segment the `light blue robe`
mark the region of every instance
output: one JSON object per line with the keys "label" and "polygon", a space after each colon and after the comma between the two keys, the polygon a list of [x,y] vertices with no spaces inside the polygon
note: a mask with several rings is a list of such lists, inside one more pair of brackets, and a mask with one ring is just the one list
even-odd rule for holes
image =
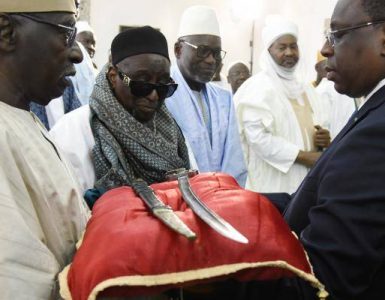
{"label": "light blue robe", "polygon": [[247,173],[243,155],[231,93],[211,83],[206,84],[204,89],[205,97],[208,100],[211,123],[211,128],[212,134],[210,143],[209,133],[203,119],[202,113],[196,98],[181,74],[177,66],[171,67],[171,77],[178,83],[178,87],[174,95],[166,100],[167,107],[175,119],[191,146],[199,168],[200,172],[220,171],[231,175],[236,178],[239,184],[244,187],[246,181]]}

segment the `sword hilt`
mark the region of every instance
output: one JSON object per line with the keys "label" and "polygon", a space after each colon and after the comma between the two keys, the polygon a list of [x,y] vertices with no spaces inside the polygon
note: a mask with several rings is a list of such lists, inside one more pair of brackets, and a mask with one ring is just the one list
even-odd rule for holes
{"label": "sword hilt", "polygon": [[188,176],[186,177],[191,178],[200,173],[195,169],[189,169],[189,170],[182,168],[180,168],[178,169],[171,170],[166,172],[165,176],[168,182],[169,181],[173,181],[183,176]]}
{"label": "sword hilt", "polygon": [[153,190],[148,186],[147,182],[140,178],[134,180],[131,186],[135,192],[146,204],[152,211],[157,208],[171,209],[171,207],[167,205],[162,204],[156,197]]}
{"label": "sword hilt", "polygon": [[196,234],[177,216],[170,206],[166,205],[159,199],[157,197],[152,189],[148,186],[147,182],[142,179],[138,178],[131,185],[136,194],[140,197],[151,210],[154,215],[167,226],[178,233],[181,234],[190,240],[194,240],[196,238]]}

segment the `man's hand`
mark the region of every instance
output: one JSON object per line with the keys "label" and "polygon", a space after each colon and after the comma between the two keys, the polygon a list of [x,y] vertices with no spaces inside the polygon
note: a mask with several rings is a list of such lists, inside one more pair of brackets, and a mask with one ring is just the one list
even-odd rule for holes
{"label": "man's hand", "polygon": [[318,125],[313,126],[315,127],[316,131],[314,137],[314,145],[318,148],[327,148],[330,144],[331,140],[330,136],[330,132],[326,129],[324,129],[320,126]]}
{"label": "man's hand", "polygon": [[320,156],[322,152],[300,151],[302,150],[300,150],[297,157],[295,162],[306,166],[307,167],[312,167]]}

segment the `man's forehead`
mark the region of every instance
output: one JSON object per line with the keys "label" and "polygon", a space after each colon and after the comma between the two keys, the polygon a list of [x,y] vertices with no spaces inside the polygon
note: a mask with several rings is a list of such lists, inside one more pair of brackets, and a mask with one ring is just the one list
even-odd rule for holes
{"label": "man's forehead", "polygon": [[370,21],[370,17],[365,13],[360,0],[339,0],[337,3],[333,13],[331,19],[330,27],[333,29],[337,29],[341,27],[349,26],[365,22]]}
{"label": "man's forehead", "polygon": [[292,35],[288,34],[287,34],[280,37],[274,41],[274,44],[281,45],[293,44],[297,44],[297,38]]}
{"label": "man's forehead", "polygon": [[247,65],[246,67],[243,63],[239,63],[235,65],[230,69],[230,73],[232,72],[243,71],[241,70],[246,70],[248,71]]}
{"label": "man's forehead", "polygon": [[79,36],[83,36],[85,38],[94,40],[95,39],[94,34],[93,32],[89,31],[83,31],[77,34]]}
{"label": "man's forehead", "polygon": [[198,45],[204,45],[211,46],[215,45],[216,46],[220,46],[221,44],[221,38],[217,36],[211,35],[190,35],[192,36],[188,36],[181,38],[189,42],[194,43]]}

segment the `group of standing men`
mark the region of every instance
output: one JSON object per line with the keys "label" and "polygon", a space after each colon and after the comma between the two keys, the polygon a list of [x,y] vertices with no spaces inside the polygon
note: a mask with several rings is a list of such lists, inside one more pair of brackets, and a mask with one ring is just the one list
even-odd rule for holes
{"label": "group of standing men", "polygon": [[[0,4],[0,222],[0,289],[2,299],[58,299],[56,275],[71,259],[76,242],[85,226],[89,212],[83,201],[72,169],[66,161],[66,156],[75,166],[81,159],[92,160],[91,168],[94,173],[90,186],[106,189],[129,183],[133,177],[144,177],[150,183],[160,181],[169,167],[190,167],[195,159],[200,171],[221,171],[233,175],[242,186],[245,182],[246,174],[236,121],[237,114],[244,146],[249,148],[246,156],[249,164],[258,164],[260,174],[249,173],[248,185],[258,191],[263,192],[284,210],[284,217],[289,225],[298,235],[308,253],[316,275],[326,286],[332,299],[381,299],[384,292],[385,266],[384,172],[381,163],[384,156],[385,114],[385,2],[378,0],[339,0],[333,14],[331,25],[322,53],[328,60],[326,69],[337,90],[352,97],[365,97],[364,103],[329,147],[328,133],[321,127],[323,120],[309,89],[298,82],[295,73],[298,60],[297,29],[291,24],[276,20],[266,26],[263,35],[265,64],[262,72],[246,81],[235,95],[238,110],[234,109],[230,93],[209,83],[225,54],[222,49],[218,23],[213,10],[202,6],[189,8],[182,17],[178,40],[175,44],[176,66],[171,67],[165,37],[150,27],[145,27],[117,35],[112,45],[112,64],[108,64],[98,76],[89,107],[83,108],[82,130],[89,138],[81,158],[68,151],[63,155],[37,118],[29,112],[30,101],[46,106],[52,98],[59,97],[70,83],[68,77],[75,74],[74,64],[82,62],[82,54],[75,41],[76,2],[72,0],[33,1],[17,0],[3,0]],[[298,282],[295,286],[304,299],[316,299],[314,291]],[[58,144],[67,144],[60,137],[60,122],[56,128]],[[284,176],[289,170],[296,174],[286,184]],[[294,192],[304,176],[303,182],[293,196],[272,192]],[[69,142],[76,139],[77,131],[70,131]],[[300,168],[314,166],[307,176]],[[264,183],[265,178],[270,178],[271,187]],[[257,79],[264,83],[258,88],[255,83]],[[137,38],[139,43],[126,43]]]}

